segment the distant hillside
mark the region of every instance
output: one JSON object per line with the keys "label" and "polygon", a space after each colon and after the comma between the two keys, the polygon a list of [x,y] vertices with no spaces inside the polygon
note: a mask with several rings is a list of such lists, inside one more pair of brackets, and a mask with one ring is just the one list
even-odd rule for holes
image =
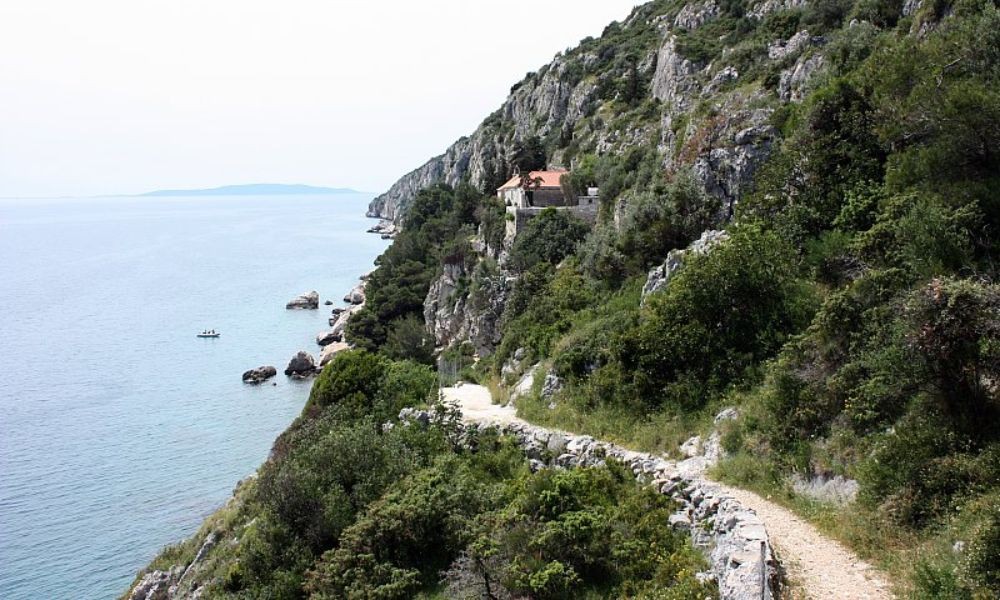
{"label": "distant hillside", "polygon": [[142,194],[140,196],[217,196],[240,195],[306,195],[329,194],[355,194],[360,192],[349,188],[332,188],[295,184],[247,184],[243,185],[232,185],[206,189],[174,190],[159,190]]}

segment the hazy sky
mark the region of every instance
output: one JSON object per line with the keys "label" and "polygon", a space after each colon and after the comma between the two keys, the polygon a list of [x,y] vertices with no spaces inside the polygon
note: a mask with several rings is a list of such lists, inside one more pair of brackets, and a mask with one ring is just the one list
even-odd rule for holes
{"label": "hazy sky", "polygon": [[640,0],[354,0],[3,0],[0,4],[0,196],[82,195],[139,192],[160,188],[213,186],[234,183],[273,182],[347,186],[377,193],[473,128],[505,99],[511,85],[587,35],[597,36],[610,21],[623,19]]}

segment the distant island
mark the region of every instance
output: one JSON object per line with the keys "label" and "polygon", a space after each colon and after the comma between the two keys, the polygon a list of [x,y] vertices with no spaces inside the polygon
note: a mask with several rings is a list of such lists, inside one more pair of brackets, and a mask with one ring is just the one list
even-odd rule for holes
{"label": "distant island", "polygon": [[207,189],[167,190],[159,190],[141,194],[139,196],[219,196],[242,195],[310,195],[333,194],[356,194],[361,192],[348,188],[333,188],[294,184],[247,184],[243,185],[231,185]]}

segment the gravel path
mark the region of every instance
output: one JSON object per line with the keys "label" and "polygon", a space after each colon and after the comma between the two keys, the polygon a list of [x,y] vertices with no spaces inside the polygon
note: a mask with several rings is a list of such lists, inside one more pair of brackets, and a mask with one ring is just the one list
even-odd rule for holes
{"label": "gravel path", "polygon": [[[883,574],[838,543],[822,535],[816,528],[787,509],[745,490],[723,486],[725,490],[758,515],[763,521],[788,577],[811,600],[880,600],[893,598],[888,580]],[[514,408],[493,404],[489,390],[482,386],[465,384],[441,390],[445,400],[457,405],[463,413],[463,419],[470,422],[504,424],[524,421],[517,416]]]}

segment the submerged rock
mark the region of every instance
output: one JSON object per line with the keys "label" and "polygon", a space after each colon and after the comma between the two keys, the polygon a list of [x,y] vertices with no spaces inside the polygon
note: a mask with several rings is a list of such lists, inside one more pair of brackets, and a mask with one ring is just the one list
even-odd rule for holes
{"label": "submerged rock", "polygon": [[286,309],[306,309],[304,310],[318,309],[320,300],[318,292],[312,291],[301,295],[289,301],[286,305]]}
{"label": "submerged rock", "polygon": [[284,372],[285,375],[295,378],[305,378],[316,373],[316,363],[314,357],[306,351],[299,351],[290,361]]}
{"label": "submerged rock", "polygon": [[260,384],[277,375],[277,369],[273,366],[262,366],[255,369],[247,370],[242,376],[243,383],[254,384]]}

